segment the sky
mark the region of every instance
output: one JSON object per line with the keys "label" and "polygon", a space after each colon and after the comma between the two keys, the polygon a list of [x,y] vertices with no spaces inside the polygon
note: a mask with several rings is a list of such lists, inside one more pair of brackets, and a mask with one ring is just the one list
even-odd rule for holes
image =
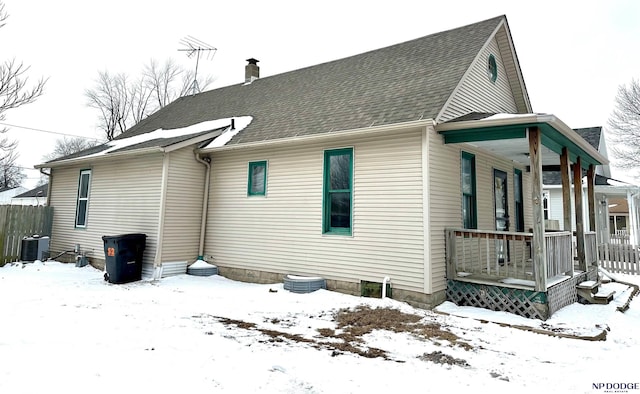
{"label": "sky", "polygon": [[[615,310],[629,299],[631,287],[613,282],[602,286],[602,290],[615,291],[614,300],[608,305],[573,304],[561,309],[545,322],[504,313],[444,303],[434,311],[422,310],[394,300],[357,297],[324,290],[297,295],[283,289],[283,284],[253,284],[237,282],[218,276],[181,275],[116,285],[103,281],[103,272],[88,266],[37,261],[29,264],[11,263],[0,268],[0,314],[2,321],[0,344],[0,393],[29,394],[49,392],[113,394],[121,392],[255,393],[473,392],[508,393],[635,393],[637,389],[606,388],[606,384],[639,384],[636,359],[640,341],[637,328],[640,324],[640,300],[634,298],[625,314]],[[433,328],[400,332],[380,328],[361,335],[349,326],[338,327],[335,317],[339,309],[380,308],[418,316],[418,324]],[[387,357],[366,358],[337,345],[345,341],[334,336],[340,333],[359,351],[379,348]],[[590,339],[606,332],[606,341],[595,341],[546,335],[544,332]],[[619,275],[618,279],[640,283],[639,276]],[[424,335],[419,332],[439,332],[432,327],[440,328],[442,336]],[[387,320],[399,326],[404,314]]]}
{"label": "sky", "polygon": [[[296,1],[211,1],[185,0],[169,5],[150,0],[96,2],[32,0],[3,0],[10,19],[0,31],[0,60],[15,58],[30,66],[29,74],[33,82],[40,77],[48,78],[44,95],[35,103],[7,112],[6,124],[12,125],[9,135],[19,141],[20,165],[29,168],[43,161],[42,157],[52,151],[55,141],[63,136],[32,129],[96,138],[103,137],[98,128],[98,114],[86,105],[85,90],[93,87],[100,70],[137,76],[150,59],[162,61],[171,57],[187,69],[195,69],[195,60],[178,51],[182,37],[192,36],[218,49],[212,59],[200,61],[198,73],[211,75],[216,79],[211,88],[243,83],[245,60],[252,57],[259,60],[261,78],[387,46],[505,14],[507,18],[534,112],[553,113],[573,128],[607,125],[618,87],[640,77],[640,52],[636,50],[640,39],[640,2],[631,0],[595,1],[559,1],[541,0],[534,3],[505,0],[427,2],[403,0],[387,1],[343,1],[330,0],[302,5]],[[29,170],[26,186],[34,186],[39,177],[37,170]],[[613,176],[625,180],[626,176],[614,169]]]}

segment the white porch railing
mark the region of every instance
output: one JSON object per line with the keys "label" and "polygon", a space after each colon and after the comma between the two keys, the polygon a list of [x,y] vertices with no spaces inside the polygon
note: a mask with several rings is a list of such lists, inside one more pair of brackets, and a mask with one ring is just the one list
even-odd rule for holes
{"label": "white porch railing", "polygon": [[[449,279],[458,279],[462,278],[495,281],[499,281],[503,283],[510,283],[535,287],[535,268],[531,260],[532,233],[522,233],[465,229],[446,229],[447,275]],[[545,241],[547,268],[547,279],[566,273],[571,274],[573,269],[572,248],[572,236],[570,232],[550,232],[545,234]]]}
{"label": "white porch railing", "polygon": [[616,230],[614,234],[610,234],[609,237],[610,243],[615,244],[624,244],[622,245],[630,244],[630,238],[629,233],[625,230]]}
{"label": "white porch railing", "polygon": [[628,244],[613,244],[609,243],[599,245],[599,262],[601,267],[612,273],[618,273],[640,275],[640,247]]}

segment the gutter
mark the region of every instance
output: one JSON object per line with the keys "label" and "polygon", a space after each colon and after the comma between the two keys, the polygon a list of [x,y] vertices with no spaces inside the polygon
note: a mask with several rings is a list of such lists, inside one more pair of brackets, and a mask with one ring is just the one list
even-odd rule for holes
{"label": "gutter", "polygon": [[168,145],[162,146],[162,145],[136,149],[127,149],[120,151],[106,153],[98,153],[71,159],[62,160],[55,162],[44,163],[35,165],[34,168],[49,168],[60,167],[88,162],[92,162],[98,160],[108,160],[111,158],[118,158],[124,156],[129,156],[145,154],[157,152],[163,153],[167,153],[219,136],[228,126],[225,126],[212,130],[208,133],[199,136],[186,139],[183,141]]}
{"label": "gutter", "polygon": [[63,160],[58,162],[54,162],[39,164],[35,165],[34,168],[39,169],[46,168],[50,168],[61,167],[70,165],[77,164],[99,160],[106,160],[110,158],[116,158],[127,155],[138,154],[142,154],[155,152],[159,152],[164,153],[165,149],[161,147],[151,147],[135,150],[127,150],[120,152],[114,152],[107,155],[90,155],[77,158],[73,159]]}
{"label": "gutter", "polygon": [[426,126],[436,126],[435,121],[429,118],[413,121],[361,128],[357,129],[332,131],[327,133],[320,133],[311,135],[291,137],[262,141],[235,144],[209,148],[202,148],[197,151],[200,153],[206,153],[239,149],[264,147],[268,146],[281,144],[320,141],[332,139],[338,137],[352,137],[364,134],[374,134],[405,130],[408,128],[422,128]]}
{"label": "gutter", "polygon": [[195,156],[195,160],[202,164],[206,167],[205,176],[205,184],[203,196],[201,225],[200,234],[199,246],[198,251],[198,260],[204,260],[204,244],[206,228],[206,224],[208,212],[208,206],[210,183],[211,160],[209,157],[201,158],[196,148],[194,151]]}

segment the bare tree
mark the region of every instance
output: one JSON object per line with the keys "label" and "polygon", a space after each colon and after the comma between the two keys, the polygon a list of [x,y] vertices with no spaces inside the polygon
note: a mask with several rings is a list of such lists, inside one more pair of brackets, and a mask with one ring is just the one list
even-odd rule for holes
{"label": "bare tree", "polygon": [[[161,65],[153,59],[144,67],[141,77],[132,82],[125,74],[111,74],[107,71],[100,72],[94,88],[85,91],[89,106],[97,109],[100,113],[99,127],[104,131],[107,139],[111,140],[127,129],[171,102],[177,98],[189,93],[189,88],[193,85],[194,73],[185,70],[171,59],[167,60]],[[204,91],[214,80],[209,75],[198,79],[198,86]]]}
{"label": "bare tree", "polygon": [[[25,77],[29,67],[18,61],[11,59],[3,62],[0,66],[0,122],[5,120],[7,111],[35,101],[43,92],[46,80],[41,78],[34,86],[28,86],[28,77]],[[14,150],[17,145],[17,141],[10,141],[7,137],[2,135],[8,130],[4,128],[0,128],[0,154]],[[0,0],[0,28],[4,26],[8,17],[4,3]]]}
{"label": "bare tree", "polygon": [[63,137],[63,138],[56,140],[54,148],[52,152],[42,157],[44,161],[49,161],[76,153],[95,146],[102,143],[98,140],[81,137]]}
{"label": "bare tree", "polygon": [[9,188],[18,187],[26,177],[22,168],[17,163],[18,155],[15,150],[10,150],[7,154],[0,158],[0,188]]}
{"label": "bare tree", "polygon": [[633,79],[629,84],[620,86],[615,100],[616,106],[608,121],[611,141],[616,145],[611,148],[615,155],[615,164],[621,168],[631,170],[636,170],[640,169],[640,80]]}
{"label": "bare tree", "polygon": [[86,89],[85,94],[89,100],[88,105],[100,111],[100,127],[105,133],[107,139],[110,140],[127,129],[127,122],[129,121],[131,110],[131,95],[129,87],[127,85],[127,76],[123,74],[110,75],[108,71],[100,72],[95,89]]}

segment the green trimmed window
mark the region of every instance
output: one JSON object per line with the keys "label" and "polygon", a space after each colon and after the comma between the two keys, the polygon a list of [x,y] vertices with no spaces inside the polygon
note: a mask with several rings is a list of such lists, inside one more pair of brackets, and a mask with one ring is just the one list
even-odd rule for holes
{"label": "green trimmed window", "polygon": [[352,212],[353,190],[353,148],[343,148],[345,149],[328,150],[324,152],[323,209],[323,233],[334,233],[338,234],[351,235],[352,231]]}
{"label": "green trimmed window", "polygon": [[255,162],[249,162],[248,173],[248,190],[247,192],[248,196],[266,196],[267,168],[267,161],[257,161]]}
{"label": "green trimmed window", "polygon": [[80,228],[86,228],[89,199],[90,184],[91,176],[91,170],[87,169],[80,172],[78,189],[77,200],[75,223],[75,227]]}
{"label": "green trimmed window", "polygon": [[514,189],[515,211],[515,224],[517,232],[524,232],[525,225],[524,224],[523,184],[522,175],[522,171],[518,169],[514,169]]}
{"label": "green trimmed window", "polygon": [[466,152],[462,152],[461,159],[461,172],[462,194],[462,207],[463,227],[469,229],[477,229],[477,206],[476,183],[476,170],[475,155]]}

